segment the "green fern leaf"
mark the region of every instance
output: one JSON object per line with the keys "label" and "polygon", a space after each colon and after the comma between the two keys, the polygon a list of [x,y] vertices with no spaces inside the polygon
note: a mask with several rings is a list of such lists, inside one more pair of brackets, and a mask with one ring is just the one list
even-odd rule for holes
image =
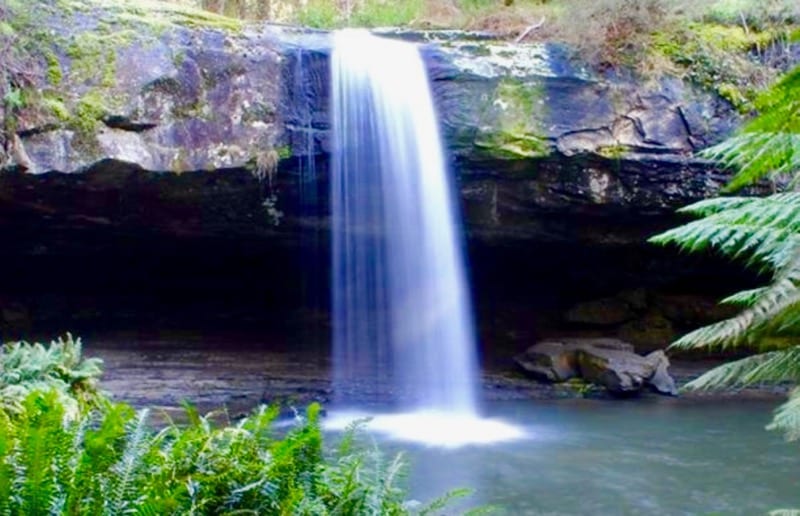
{"label": "green fern leaf", "polygon": [[792,390],[787,401],[776,410],[773,420],[766,428],[770,430],[777,430],[782,431],[788,440],[795,440],[800,439],[800,389],[796,388]]}
{"label": "green fern leaf", "polygon": [[113,475],[109,484],[109,489],[106,507],[106,512],[110,514],[122,514],[131,513],[144,496],[136,490],[137,474],[141,472],[144,457],[149,445],[148,436],[147,420],[149,412],[146,408],[138,412],[136,416],[128,426],[124,451],[119,461],[110,468],[109,472]]}

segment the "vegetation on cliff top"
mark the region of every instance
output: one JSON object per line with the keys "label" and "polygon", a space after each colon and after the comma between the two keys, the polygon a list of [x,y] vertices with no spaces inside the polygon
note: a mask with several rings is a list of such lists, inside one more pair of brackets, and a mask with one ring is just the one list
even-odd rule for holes
{"label": "vegetation on cliff top", "polygon": [[682,0],[414,0],[399,2],[379,0],[192,0],[193,5],[236,18],[291,23],[326,29],[347,26],[407,26],[423,29],[451,28],[486,31],[501,37],[527,41],[561,41],[577,49],[582,57],[599,66],[629,66],[644,72],[664,72],[679,73],[710,87],[723,83],[718,90],[739,106],[752,95],[751,89],[765,86],[772,77],[758,71],[751,58],[776,44],[780,45],[797,38],[800,25],[800,4],[792,0],[716,0],[705,2]]}
{"label": "vegetation on cliff top", "polygon": [[[27,159],[17,133],[32,129],[63,127],[75,131],[75,145],[90,157],[97,146],[95,135],[99,122],[125,100],[115,88],[120,49],[135,45],[143,47],[171,27],[204,27],[234,32],[244,29],[246,20],[269,20],[321,27],[397,25],[419,28],[456,28],[480,30],[523,42],[562,41],[598,69],[629,69],[648,79],[668,75],[683,77],[719,94],[744,113],[753,112],[756,93],[770,84],[787,65],[790,46],[800,37],[800,4],[789,0],[771,0],[765,4],[754,0],[715,0],[707,3],[684,0],[417,0],[394,2],[381,0],[51,0],[28,3],[17,0],[7,0],[0,7],[0,115],[2,122],[0,166],[12,161],[25,168]],[[505,148],[516,156],[540,155],[543,145],[539,138],[520,138],[516,129],[500,139],[483,142],[491,148]]]}

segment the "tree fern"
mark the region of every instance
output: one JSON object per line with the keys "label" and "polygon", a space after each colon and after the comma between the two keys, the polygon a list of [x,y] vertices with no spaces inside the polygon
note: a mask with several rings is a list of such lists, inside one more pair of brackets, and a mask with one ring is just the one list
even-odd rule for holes
{"label": "tree fern", "polygon": [[[712,249],[771,275],[771,280],[766,286],[737,293],[722,301],[743,308],[735,317],[697,329],[674,342],[670,347],[680,349],[726,349],[744,345],[762,353],[714,368],[687,385],[691,389],[704,389],[731,386],[743,386],[765,382],[800,382],[800,192],[785,192],[762,198],[732,197],[705,200],[679,210],[700,218],[656,236],[650,240],[661,245],[674,244],[691,252]],[[734,190],[764,178],[787,179],[783,183],[791,186],[800,175],[800,68],[796,68],[760,98],[758,105],[761,112],[734,137],[706,151],[705,155],[739,171],[726,188]],[[800,392],[794,390],[787,402],[778,409],[769,428],[782,430],[790,440],[800,438]]]}
{"label": "tree fern", "polygon": [[796,386],[790,394],[789,399],[777,409],[772,422],[766,427],[771,430],[778,430],[784,432],[788,440],[795,440],[800,439],[800,391]]}

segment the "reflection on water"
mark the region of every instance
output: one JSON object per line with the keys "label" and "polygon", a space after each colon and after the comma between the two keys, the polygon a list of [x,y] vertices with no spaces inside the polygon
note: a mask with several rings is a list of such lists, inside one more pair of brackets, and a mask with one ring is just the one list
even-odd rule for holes
{"label": "reflection on water", "polygon": [[[425,502],[455,487],[470,487],[476,491],[467,504],[489,504],[497,507],[497,514],[604,514],[761,514],[778,507],[800,507],[800,454],[795,444],[783,442],[781,435],[764,430],[775,404],[760,402],[714,403],[691,403],[683,400],[573,401],[544,403],[516,402],[491,404],[491,416],[522,426],[529,436],[525,439],[451,449],[400,443],[374,434],[387,452],[403,450],[410,464],[409,485],[413,497]],[[456,506],[447,514],[460,512],[463,506]]]}

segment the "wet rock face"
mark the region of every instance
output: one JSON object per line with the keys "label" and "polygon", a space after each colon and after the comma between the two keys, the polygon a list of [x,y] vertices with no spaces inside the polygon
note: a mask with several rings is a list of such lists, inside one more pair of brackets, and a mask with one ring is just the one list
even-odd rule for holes
{"label": "wet rock face", "polygon": [[[91,101],[98,113],[79,115],[91,118],[77,123],[63,123],[44,114],[44,118],[38,118],[39,125],[24,127],[23,143],[34,164],[33,172],[78,172],[103,160],[112,160],[136,165],[148,171],[175,172],[240,167],[266,150],[274,148],[280,122],[278,111],[281,83],[281,57],[270,33],[266,32],[246,38],[237,38],[212,30],[175,28],[161,35],[142,33],[134,39],[118,44],[114,80],[104,85],[91,85],[88,89],[68,72],[64,83],[59,85],[68,105],[74,103],[76,112]],[[57,27],[67,37],[81,37],[71,33],[71,27]],[[64,69],[70,71],[69,59],[64,57]],[[98,116],[102,120],[95,124],[92,116]]]}
{"label": "wet rock face", "polygon": [[[13,243],[0,258],[0,265],[18,267],[19,292],[38,282],[44,291],[66,291],[70,286],[56,282],[75,276],[61,258],[110,256],[103,268],[109,276],[131,274],[126,262],[133,255],[151,271],[152,248],[163,248],[170,266],[159,278],[187,284],[197,271],[222,275],[211,261],[224,256],[231,293],[240,291],[241,262],[254,254],[264,261],[264,290],[271,292],[270,307],[289,311],[309,303],[298,295],[287,301],[285,292],[300,292],[298,285],[317,284],[316,298],[327,297],[329,252],[328,160],[331,152],[329,104],[330,39],[326,33],[263,25],[230,31],[198,24],[150,23],[108,9],[44,15],[37,22],[55,35],[52,59],[41,60],[42,68],[37,87],[43,97],[18,113],[18,139],[29,160],[27,169],[11,162],[0,174],[0,231]],[[670,257],[657,264],[647,252],[646,237],[675,224],[674,208],[716,194],[727,177],[693,155],[696,150],[726,137],[739,119],[724,101],[672,78],[650,83],[594,74],[554,45],[514,45],[458,34],[414,35],[428,67],[455,190],[459,193],[478,309],[493,314],[495,301],[541,298],[556,316],[578,301],[606,300],[621,288],[646,286],[687,274]],[[581,331],[620,336],[647,350],[667,344],[672,328],[653,336],[648,311],[624,299],[615,306],[584,307],[571,315]],[[71,49],[99,27],[104,31],[102,50],[89,46],[89,61]],[[680,313],[658,309],[675,326],[701,319],[703,311]],[[24,327],[28,317],[11,305],[1,324]],[[46,281],[28,258],[60,268]],[[124,287],[134,291],[152,278],[145,280]]]}
{"label": "wet rock face", "polygon": [[[413,35],[422,47],[471,238],[489,241],[526,240],[579,242],[590,245],[628,245],[665,226],[675,207],[715,194],[726,178],[692,156],[693,152],[726,136],[739,119],[724,101],[677,80],[666,79],[646,84],[631,79],[603,77],[588,70],[555,45],[513,45],[449,34]],[[254,26],[239,32],[173,25],[155,30],[143,22],[130,29],[108,12],[80,13],[81,24],[49,17],[45,22],[65,41],[76,41],[99,26],[111,26],[128,35],[113,40],[114,66],[94,75],[78,74],[78,62],[57,45],[55,55],[64,80],[48,85],[43,72],[41,89],[54,92],[68,110],[89,116],[90,120],[65,120],[52,110],[21,112],[19,134],[31,163],[29,173],[107,171],[110,181],[132,167],[148,173],[249,169],[272,182],[277,172],[279,186],[268,193],[284,224],[290,228],[327,225],[326,164],[330,151],[329,78],[330,41],[326,34],[272,26]],[[308,169],[314,169],[314,189],[323,194],[304,199]],[[230,231],[235,234],[247,221],[231,219]],[[182,224],[180,220],[164,220],[165,233]],[[115,186],[121,193],[130,186],[122,181]]]}

